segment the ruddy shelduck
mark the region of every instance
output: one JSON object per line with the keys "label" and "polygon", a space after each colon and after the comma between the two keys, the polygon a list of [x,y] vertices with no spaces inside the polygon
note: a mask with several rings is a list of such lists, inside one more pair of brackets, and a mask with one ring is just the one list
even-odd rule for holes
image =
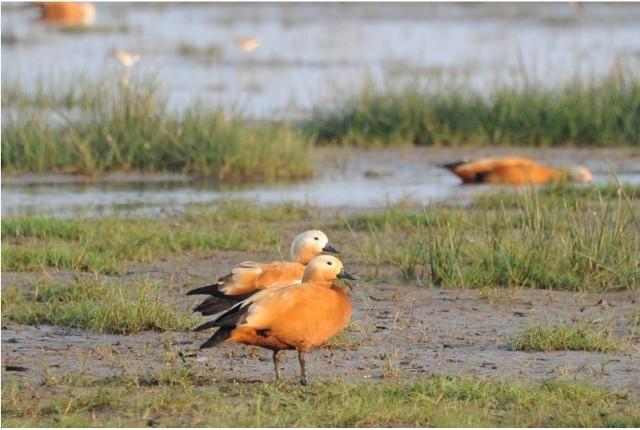
{"label": "ruddy shelduck", "polygon": [[194,309],[194,312],[199,312],[203,315],[212,315],[222,311],[245,299],[257,290],[268,288],[278,285],[288,285],[301,282],[307,264],[316,256],[324,252],[338,253],[337,249],[329,243],[327,236],[321,230],[308,230],[295,237],[290,247],[291,262],[279,261],[268,263],[259,263],[251,261],[242,262],[228,274],[219,278],[216,283],[189,291],[186,295],[212,295]]}
{"label": "ruddy shelduck", "polygon": [[96,13],[94,5],[90,3],[74,2],[35,2],[31,4],[40,10],[40,19],[49,22],[69,26],[87,26],[92,25],[95,21]]}
{"label": "ruddy shelduck", "polygon": [[518,185],[529,184],[545,184],[551,182],[575,181],[588,182],[592,179],[592,173],[587,169],[581,166],[555,168],[538,163],[528,158],[511,156],[510,157],[485,158],[467,162],[458,162],[441,165],[451,171],[463,180],[463,183],[482,183]]}
{"label": "ruddy shelduck", "polygon": [[322,344],[342,330],[349,321],[351,314],[351,304],[348,295],[339,287],[334,285],[335,279],[358,279],[345,271],[340,260],[331,255],[321,255],[314,258],[305,269],[302,283],[275,287],[259,291],[211,321],[197,327],[194,331],[199,331],[214,327],[219,327],[215,334],[200,347],[200,349],[213,347],[223,342],[236,343],[259,346],[273,351],[273,358],[276,380],[280,379],[278,353],[283,350],[297,349],[301,372],[301,385],[307,385],[305,355],[309,350]]}

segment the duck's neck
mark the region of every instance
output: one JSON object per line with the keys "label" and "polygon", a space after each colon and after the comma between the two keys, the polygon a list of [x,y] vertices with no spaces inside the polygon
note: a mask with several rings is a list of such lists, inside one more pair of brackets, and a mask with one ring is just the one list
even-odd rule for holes
{"label": "duck's neck", "polygon": [[331,288],[333,285],[333,281],[328,281],[324,280],[314,279],[312,275],[306,278],[306,279],[303,277],[302,283],[307,283],[326,288]]}
{"label": "duck's neck", "polygon": [[302,250],[297,253],[297,257],[295,261],[296,261],[301,264],[306,265],[315,257],[315,255],[312,251],[306,250]]}

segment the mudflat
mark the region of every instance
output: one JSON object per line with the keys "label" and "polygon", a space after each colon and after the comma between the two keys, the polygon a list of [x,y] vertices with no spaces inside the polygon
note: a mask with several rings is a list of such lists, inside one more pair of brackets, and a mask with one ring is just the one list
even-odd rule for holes
{"label": "mudflat", "polygon": [[[483,290],[446,289],[416,287],[397,280],[374,280],[365,278],[349,288],[354,310],[351,324],[343,334],[309,356],[312,378],[346,381],[364,380],[405,379],[434,374],[451,374],[531,380],[555,378],[588,381],[601,386],[636,389],[640,386],[640,328],[634,318],[640,303],[640,293],[633,291],[598,293],[580,293],[526,289],[494,288]],[[271,353],[258,348],[238,345],[227,345],[201,351],[197,347],[209,337],[207,333],[177,332],[146,332],[130,335],[105,334],[49,325],[33,326],[21,325],[4,321],[2,328],[2,376],[10,376],[37,385],[49,376],[64,377],[75,372],[94,378],[154,373],[166,368],[170,356],[180,366],[188,366],[213,384],[273,380]],[[200,298],[183,296],[186,291],[227,272],[233,262],[256,258],[255,254],[236,252],[216,252],[214,256],[190,255],[151,265],[139,265],[124,277],[132,282],[142,276],[148,276],[166,285],[166,299],[182,310],[195,306]],[[622,339],[619,351],[606,353],[581,351],[526,352],[512,350],[508,341],[527,327],[545,323],[570,325],[577,321],[588,321],[594,326],[606,324],[616,338]],[[3,273],[3,284],[28,286],[42,275],[32,273]],[[284,377],[293,383],[297,380],[294,353],[284,353]],[[60,272],[50,275],[61,280],[78,276],[68,272]],[[361,271],[367,273],[367,267],[355,267]]]}

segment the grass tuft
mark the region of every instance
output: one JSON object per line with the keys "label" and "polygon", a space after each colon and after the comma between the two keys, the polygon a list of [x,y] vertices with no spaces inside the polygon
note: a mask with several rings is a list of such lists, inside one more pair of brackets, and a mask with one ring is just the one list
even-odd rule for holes
{"label": "grass tuft", "polygon": [[49,324],[107,333],[130,334],[151,330],[159,331],[176,330],[189,330],[194,326],[191,316],[176,311],[175,304],[169,303],[162,295],[162,286],[147,280],[129,285],[113,285],[105,282],[89,281],[81,281],[67,284],[53,283],[43,283],[36,285],[34,291],[27,294],[17,287],[8,287],[3,289],[2,300],[3,320],[30,325]]}
{"label": "grass tuft", "polygon": [[574,350],[575,351],[613,352],[621,350],[621,343],[615,340],[606,330],[594,331],[582,326],[566,327],[556,327],[548,325],[540,325],[528,328],[510,340],[509,345],[512,350],[521,351],[541,351],[545,352]]}

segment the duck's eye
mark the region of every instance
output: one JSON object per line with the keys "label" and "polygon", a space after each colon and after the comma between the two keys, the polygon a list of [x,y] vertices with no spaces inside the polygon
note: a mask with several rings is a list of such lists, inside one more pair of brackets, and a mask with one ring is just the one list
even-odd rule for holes
{"label": "duck's eye", "polygon": [[332,265],[332,262],[327,262],[328,265]]}
{"label": "duck's eye", "polygon": [[317,240],[315,241],[319,240],[319,237],[314,237],[314,240]]}

